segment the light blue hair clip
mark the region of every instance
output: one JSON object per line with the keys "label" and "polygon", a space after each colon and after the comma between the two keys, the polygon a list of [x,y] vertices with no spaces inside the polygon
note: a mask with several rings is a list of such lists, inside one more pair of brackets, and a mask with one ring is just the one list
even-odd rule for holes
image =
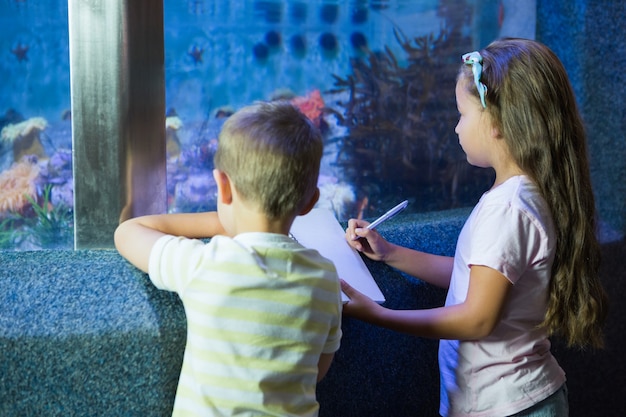
{"label": "light blue hair clip", "polygon": [[481,100],[482,106],[486,109],[486,105],[485,96],[487,91],[487,87],[480,80],[482,73],[482,65],[483,59],[479,52],[475,51],[473,52],[467,53],[462,56],[463,64],[471,65],[475,83]]}

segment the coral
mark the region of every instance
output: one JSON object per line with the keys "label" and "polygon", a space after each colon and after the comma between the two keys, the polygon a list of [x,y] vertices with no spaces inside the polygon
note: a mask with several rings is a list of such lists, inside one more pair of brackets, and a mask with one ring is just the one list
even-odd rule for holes
{"label": "coral", "polygon": [[216,194],[217,196],[217,186],[210,172],[204,171],[189,174],[186,179],[177,182],[174,191],[173,202],[177,212],[192,212],[214,210],[217,205]]}
{"label": "coral", "polygon": [[29,203],[29,199],[34,200],[37,196],[37,190],[35,181],[39,174],[39,169],[38,165],[24,161],[15,163],[8,169],[0,174],[0,212],[21,212]]}
{"label": "coral", "polygon": [[307,96],[301,97],[296,97],[291,99],[291,103],[295,106],[315,124],[319,127],[321,123],[322,116],[325,105],[324,101],[319,90],[316,89],[310,92]]}
{"label": "coral", "polygon": [[74,188],[72,168],[72,157],[71,150],[65,149],[60,149],[51,156],[49,160],[40,162],[40,173],[36,183],[39,190],[43,190],[47,186],[53,186],[50,195],[50,202],[55,206],[61,205],[67,207],[73,207],[73,190]]}

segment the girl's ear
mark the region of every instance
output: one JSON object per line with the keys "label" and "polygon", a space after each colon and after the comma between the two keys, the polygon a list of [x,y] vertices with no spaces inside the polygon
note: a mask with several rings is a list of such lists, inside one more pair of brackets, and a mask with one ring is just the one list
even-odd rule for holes
{"label": "girl's ear", "polygon": [[502,138],[502,136],[499,129],[496,125],[492,123],[491,130],[491,134],[492,138],[497,139],[498,139]]}
{"label": "girl's ear", "polygon": [[213,169],[213,176],[217,185],[218,191],[218,200],[223,204],[228,205],[232,203],[232,192],[231,183],[229,178],[227,174],[217,169]]}

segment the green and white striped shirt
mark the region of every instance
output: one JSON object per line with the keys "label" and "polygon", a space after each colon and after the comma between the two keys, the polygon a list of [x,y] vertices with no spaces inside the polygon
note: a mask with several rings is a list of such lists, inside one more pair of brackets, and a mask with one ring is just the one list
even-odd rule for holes
{"label": "green and white striped shirt", "polygon": [[319,407],[315,392],[319,358],[322,353],[333,353],[340,347],[341,294],[335,266],[316,251],[308,249],[284,235],[263,233],[245,233],[233,238],[215,236],[209,243],[180,237],[166,236],[158,240],[150,255],[149,276],[156,287],[178,293],[184,305],[187,318],[187,342],[174,407],[173,416],[317,416]]}

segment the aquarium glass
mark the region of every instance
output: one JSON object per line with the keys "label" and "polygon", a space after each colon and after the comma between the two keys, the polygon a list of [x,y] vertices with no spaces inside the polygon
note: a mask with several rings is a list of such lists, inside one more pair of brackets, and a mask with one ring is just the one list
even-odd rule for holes
{"label": "aquarium glass", "polygon": [[[325,150],[319,182],[321,197],[318,206],[331,209],[342,222],[351,217],[375,217],[401,201],[409,200],[408,212],[432,211],[473,205],[491,181],[491,172],[469,167],[454,132],[457,117],[453,91],[461,54],[479,48],[500,35],[534,36],[534,0],[350,0],[346,1],[246,0],[164,0],[164,8],[168,211],[185,212],[215,209],[215,185],[210,171],[223,121],[236,110],[257,100],[290,99],[324,132]],[[73,248],[73,192],[68,24],[68,3],[64,0],[0,0],[0,130],[0,250],[67,249]]]}
{"label": "aquarium glass", "polygon": [[[325,150],[319,184],[321,195],[318,206],[332,209],[339,219],[377,216],[404,199],[409,199],[408,212],[434,211],[473,205],[492,181],[492,171],[470,167],[453,131],[458,118],[454,96],[455,80],[462,55],[499,36],[506,25],[503,1],[421,0],[282,1],[278,0],[165,1],[165,39],[169,210],[183,212],[215,209],[216,186],[210,173],[221,124],[234,111],[257,100],[287,99],[297,105],[324,132]],[[526,24],[529,18],[518,11],[506,20]],[[534,10],[534,2],[524,2]]]}
{"label": "aquarium glass", "polygon": [[2,79],[0,86],[0,250],[65,249],[73,247],[73,187],[71,145],[70,84],[67,0],[19,1],[0,0],[0,72]]}

